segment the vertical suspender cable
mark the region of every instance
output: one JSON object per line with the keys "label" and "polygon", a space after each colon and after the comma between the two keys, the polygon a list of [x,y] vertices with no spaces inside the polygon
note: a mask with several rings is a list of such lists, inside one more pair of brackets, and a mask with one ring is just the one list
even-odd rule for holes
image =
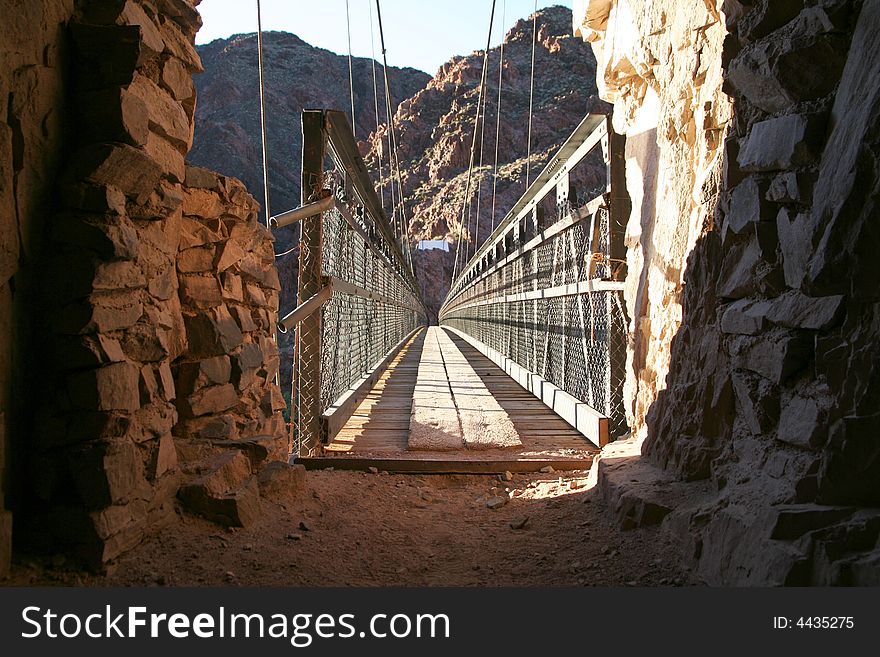
{"label": "vertical suspender cable", "polygon": [[263,35],[261,17],[261,9],[260,0],[256,0],[258,32],[258,62],[260,115],[261,127],[262,149],[263,182],[264,186],[264,206],[266,218],[266,225],[269,226],[270,211],[269,188],[268,159],[267,134],[265,104],[264,70],[263,55]]}
{"label": "vertical suspender cable", "polygon": [[527,141],[526,178],[526,189],[528,189],[530,182],[530,169],[531,151],[532,129],[534,88],[535,68],[535,58],[537,38],[537,0],[535,0],[535,10],[533,16],[533,32],[531,62],[529,106],[528,136]]}
{"label": "vertical suspender cable", "polygon": [[480,117],[480,110],[483,100],[487,70],[488,55],[491,42],[491,37],[494,18],[496,0],[493,0],[491,10],[486,49],[484,53],[484,58],[478,99],[470,157],[462,209],[452,277],[454,282],[458,269],[461,243],[468,206],[468,198],[470,194],[470,186],[475,156],[478,124]]}
{"label": "vertical suspender cable", "polygon": [[349,0],[346,0],[346,21],[347,29],[348,51],[348,61],[350,92],[351,114],[351,122],[352,132],[356,140],[357,138],[355,107],[355,102],[353,84],[353,69],[351,43],[350,15],[349,4]]}
{"label": "vertical suspender cable", "polygon": [[[500,134],[501,107],[503,80],[504,48],[504,37],[503,34],[500,49],[499,72],[498,85],[498,93],[496,115],[496,127],[493,178],[492,203],[491,220],[491,231],[494,232],[495,224],[496,201],[498,170],[499,142]],[[506,0],[502,1],[502,30],[505,23],[506,15]]]}
{"label": "vertical suspender cable", "polygon": [[[374,95],[374,99],[376,123],[376,135],[379,136],[380,121],[378,92],[374,40],[373,11],[371,3],[368,3],[369,10],[370,24],[371,62]],[[381,153],[377,153],[378,173],[380,195],[383,211],[385,210],[384,183],[382,172],[382,158]]]}

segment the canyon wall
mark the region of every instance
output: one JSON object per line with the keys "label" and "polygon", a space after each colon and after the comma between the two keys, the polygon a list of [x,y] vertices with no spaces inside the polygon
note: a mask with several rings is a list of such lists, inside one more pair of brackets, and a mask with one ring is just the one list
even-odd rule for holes
{"label": "canyon wall", "polygon": [[[270,491],[273,481],[298,479],[285,462],[287,443],[280,392],[273,382],[279,365],[274,336],[280,286],[274,266],[274,239],[257,220],[259,207],[240,182],[185,163],[193,137],[196,97],[192,75],[202,69],[193,41],[201,21],[192,1],[186,0],[59,1],[35,3],[3,2],[3,52],[0,97],[0,229],[2,233],[2,349],[0,359],[0,422],[5,458],[3,484],[16,518],[15,543],[30,549],[65,553],[98,568],[161,527],[181,502],[184,508],[226,524],[246,525],[259,509],[259,490]],[[10,533],[9,513],[0,512],[0,563],[8,564]]]}
{"label": "canyon wall", "polygon": [[880,26],[880,3],[840,0],[724,1],[697,3],[591,0],[580,3],[574,25],[598,53],[600,94],[615,103],[615,125],[627,135],[627,179],[635,207],[627,230],[630,270],[626,294],[632,321],[628,392],[632,425],[646,461],[662,470],[653,476],[639,463],[640,484],[621,484],[613,494],[619,512],[639,506],[632,499],[653,497],[654,518],[681,536],[687,557],[707,582],[717,584],[877,584],[878,549],[880,485],[878,338],[877,202],[880,197],[877,75],[880,59],[873,41]]}
{"label": "canyon wall", "polygon": [[65,101],[68,85],[65,73],[66,49],[62,34],[66,23],[74,13],[74,2],[24,3],[3,0],[0,6],[0,81],[0,578],[5,573],[11,559],[12,515],[5,508],[4,499],[13,504],[15,496],[9,474],[18,464],[12,449],[12,440],[27,424],[25,419],[34,412],[35,397],[39,395],[39,378],[33,374],[36,359],[24,357],[36,349],[31,330],[42,320],[28,313],[38,294],[37,286],[48,202],[60,161],[67,105]]}
{"label": "canyon wall", "polygon": [[[462,212],[485,52],[481,51],[451,58],[423,88],[400,105],[394,117],[405,205],[409,224],[406,231],[412,240],[446,240],[450,245],[450,253],[442,250],[416,251],[414,265],[430,317],[434,322],[451,282],[456,243],[461,235],[461,263],[466,262],[526,189],[527,156],[533,29],[533,16],[517,21],[504,37],[503,58],[500,45],[490,49],[488,56],[484,116],[479,126],[466,227],[462,228]],[[539,11],[536,17],[535,77],[529,174],[532,181],[588,112],[607,112],[609,107],[596,96],[595,60],[589,46],[571,34],[571,11],[556,5]],[[387,125],[370,136],[365,161],[375,171],[381,158],[388,177]],[[579,170],[579,182],[584,191],[604,182],[604,166],[600,154]],[[499,72],[501,89],[500,122],[498,126]],[[496,148],[498,160],[497,179],[493,176]],[[385,189],[390,208],[389,185]]]}

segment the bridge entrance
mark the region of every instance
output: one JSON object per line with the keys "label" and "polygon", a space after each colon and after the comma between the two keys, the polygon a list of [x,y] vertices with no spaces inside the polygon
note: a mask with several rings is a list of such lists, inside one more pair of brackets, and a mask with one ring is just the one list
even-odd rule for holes
{"label": "bridge entrance", "polygon": [[[607,115],[588,115],[494,231],[456,271],[437,326],[427,327],[425,306],[413,272],[404,216],[386,218],[343,112],[312,110],[303,112],[303,205],[271,219],[273,226],[300,224],[298,307],[280,322],[280,331],[295,331],[294,377],[291,407],[291,458],[312,468],[327,467],[416,472],[463,472],[486,473],[588,468],[598,448],[626,432],[622,392],[628,324],[622,300],[625,259],[622,233],[629,205],[623,181],[622,139],[613,133]],[[583,173],[582,164],[601,150],[606,172],[603,180]]]}

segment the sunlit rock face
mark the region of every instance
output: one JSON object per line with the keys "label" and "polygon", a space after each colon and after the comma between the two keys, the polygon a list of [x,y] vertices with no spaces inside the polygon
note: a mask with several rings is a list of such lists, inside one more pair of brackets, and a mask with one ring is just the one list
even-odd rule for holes
{"label": "sunlit rock face", "polygon": [[873,41],[880,26],[880,4],[840,0],[658,2],[590,0],[578,3],[573,25],[597,52],[599,92],[615,105],[615,127],[627,135],[627,180],[634,205],[627,232],[629,270],[627,296],[632,332],[627,391],[632,424],[646,461],[678,480],[695,482],[663,522],[683,536],[686,553],[708,582],[743,584],[877,584],[879,516],[874,510],[880,500],[880,427],[878,286],[876,208],[880,197],[878,121],[880,59]]}
{"label": "sunlit rock face", "polygon": [[681,295],[685,261],[699,236],[713,227],[722,169],[722,147],[732,115],[730,99],[722,91],[721,53],[726,31],[720,12],[702,2],[668,2],[652,3],[602,1],[580,2],[575,12],[575,32],[591,43],[598,62],[597,83],[601,97],[614,103],[614,130],[626,135],[627,185],[634,204],[626,232],[628,275],[625,294],[634,337],[628,360],[626,390],[628,418],[633,432],[644,438],[646,415],[669,371],[669,343],[681,323]]}

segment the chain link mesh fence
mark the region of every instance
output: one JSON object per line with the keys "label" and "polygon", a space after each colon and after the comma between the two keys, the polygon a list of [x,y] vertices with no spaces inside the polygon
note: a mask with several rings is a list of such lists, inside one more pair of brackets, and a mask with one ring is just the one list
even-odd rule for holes
{"label": "chain link mesh fence", "polygon": [[454,283],[439,316],[442,323],[469,335],[607,417],[611,440],[627,432],[623,395],[628,329],[620,271],[621,259],[613,257],[609,183],[590,199],[568,191],[568,174],[590,151],[577,151],[577,161],[564,162],[532,198],[523,197],[519,214],[511,214],[463,269]]}

